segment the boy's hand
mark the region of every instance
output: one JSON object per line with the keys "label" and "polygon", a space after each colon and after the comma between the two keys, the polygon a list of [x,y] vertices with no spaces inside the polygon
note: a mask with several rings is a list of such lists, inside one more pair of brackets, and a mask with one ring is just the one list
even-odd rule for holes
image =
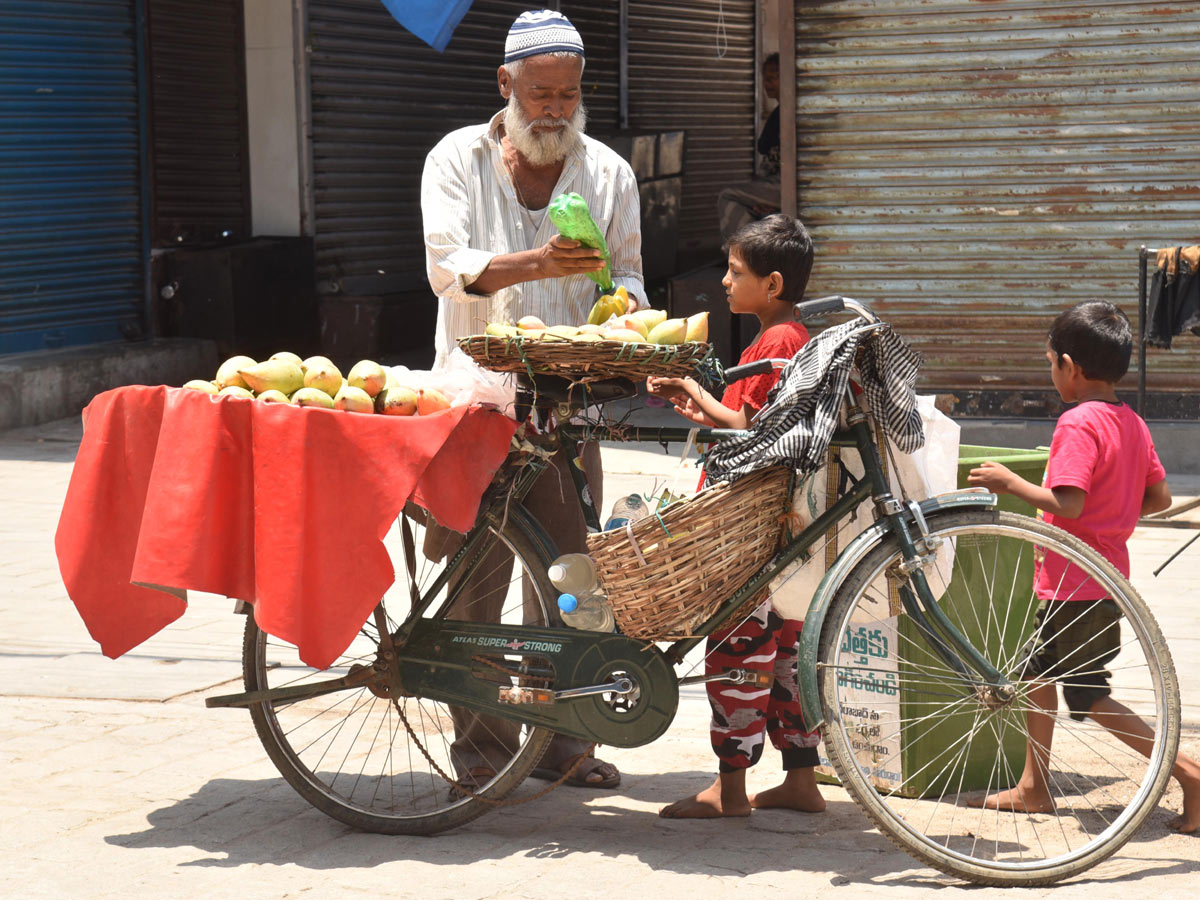
{"label": "boy's hand", "polygon": [[647,393],[662,397],[674,403],[678,397],[681,401],[691,395],[686,382],[696,383],[689,378],[666,377],[662,376],[649,376],[646,381]]}
{"label": "boy's hand", "polygon": [[1025,481],[1008,468],[994,461],[985,461],[978,467],[971,470],[968,476],[968,485],[982,487],[997,493],[1011,493],[1014,480]]}

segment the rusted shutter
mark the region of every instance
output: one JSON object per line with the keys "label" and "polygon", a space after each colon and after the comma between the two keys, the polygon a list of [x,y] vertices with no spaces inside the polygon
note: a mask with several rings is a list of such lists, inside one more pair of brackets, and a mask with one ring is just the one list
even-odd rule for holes
{"label": "rusted shutter", "polygon": [[[439,54],[396,23],[378,0],[313,0],[309,6],[310,75],[313,143],[314,231],[318,277],[325,291],[355,296],[387,295],[392,304],[424,303],[428,314],[431,297],[426,279],[420,205],[420,180],[426,154],[441,137],[459,127],[485,121],[504,105],[496,84],[496,70],[502,62],[505,37],[514,19],[531,5],[525,0],[477,0],[461,22],[445,52]],[[611,128],[617,116],[617,4],[561,3],[560,7],[582,34],[588,57],[584,75],[584,89],[590,117],[589,132]]]}
{"label": "rusted shutter", "polygon": [[147,9],[151,109],[152,237],[155,247],[183,247],[243,240],[250,236],[250,197],[246,115],[244,27],[240,0],[208,0],[204,4],[180,0],[148,0]]}
{"label": "rusted shutter", "polygon": [[[876,305],[927,357],[923,386],[967,393],[999,388],[1011,394],[1004,412],[1023,414],[1019,388],[1049,389],[1043,340],[1052,315],[1081,299],[1104,298],[1122,306],[1136,326],[1138,247],[1195,243],[1200,236],[1200,59],[1196,54],[1200,7],[1195,2],[1031,2],[1027,0],[837,0],[797,4],[798,206],[818,245],[810,296],[841,292]],[[1200,392],[1200,338],[1180,337],[1173,352],[1154,352],[1147,367],[1151,392]],[[1131,373],[1122,388],[1136,385]]]}
{"label": "rusted shutter", "polygon": [[685,131],[683,190],[679,218],[680,251],[685,252],[719,248],[721,242],[716,211],[716,197],[723,186],[752,177],[754,161],[755,0],[629,0],[629,109],[631,129],[641,132]]}

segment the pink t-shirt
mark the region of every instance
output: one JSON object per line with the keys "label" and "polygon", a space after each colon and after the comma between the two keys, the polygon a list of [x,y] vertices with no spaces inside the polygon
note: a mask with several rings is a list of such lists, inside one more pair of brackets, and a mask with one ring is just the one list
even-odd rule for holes
{"label": "pink t-shirt", "polygon": [[[1166,473],[1158,458],[1146,423],[1125,404],[1094,400],[1085,402],[1065,412],[1058,420],[1052,439],[1043,485],[1048,488],[1071,486],[1087,492],[1082,514],[1073,520],[1046,512],[1044,520],[1072,534],[1098,551],[1126,576],[1130,575],[1127,542],[1136,525],[1146,489],[1162,480]],[[1098,600],[1108,595],[1100,585],[1085,579],[1077,567],[1068,567],[1062,557],[1048,552],[1034,584],[1039,599]]]}

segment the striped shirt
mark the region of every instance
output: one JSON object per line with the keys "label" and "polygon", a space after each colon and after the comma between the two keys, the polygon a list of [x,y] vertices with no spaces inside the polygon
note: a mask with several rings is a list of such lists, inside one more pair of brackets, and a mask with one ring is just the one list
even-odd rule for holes
{"label": "striped shirt", "polygon": [[[558,232],[548,216],[536,210],[532,218],[542,224],[529,236],[511,178],[503,162],[498,131],[503,115],[499,113],[487,124],[466,127],[447,134],[428,154],[422,178],[421,199],[429,283],[439,299],[435,344],[437,366],[456,345],[456,338],[481,333],[487,322],[513,322],[525,315],[536,315],[547,324],[582,324],[599,292],[596,283],[582,274],[519,283],[487,295],[469,293],[466,288],[484,271],[493,257],[543,246]],[[642,274],[639,194],[633,170],[616,152],[586,135],[568,156],[552,196],[574,191],[583,197],[610,250],[613,284],[624,285],[642,309],[647,306]]]}

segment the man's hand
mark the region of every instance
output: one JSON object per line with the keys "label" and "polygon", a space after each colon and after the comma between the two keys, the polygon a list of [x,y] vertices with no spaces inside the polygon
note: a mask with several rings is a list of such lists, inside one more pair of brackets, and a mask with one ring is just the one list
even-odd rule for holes
{"label": "man's hand", "polygon": [[605,263],[599,249],[582,246],[579,242],[557,234],[538,251],[538,270],[541,278],[554,278],[599,271],[604,267]]}

